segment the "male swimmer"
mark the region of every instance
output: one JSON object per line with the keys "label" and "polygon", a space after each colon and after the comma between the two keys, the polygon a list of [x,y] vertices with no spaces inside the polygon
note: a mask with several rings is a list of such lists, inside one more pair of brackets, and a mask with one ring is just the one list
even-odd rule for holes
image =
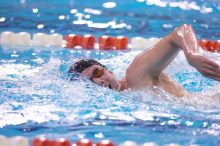
{"label": "male swimmer", "polygon": [[176,29],[161,40],[154,46],[150,49],[148,49],[137,55],[127,69],[125,77],[120,80],[117,80],[114,74],[110,71],[102,64],[92,59],[88,60],[81,60],[75,63],[70,67],[69,72],[72,73],[74,72],[87,77],[93,82],[101,86],[107,87],[121,91],[127,89],[137,89],[142,88],[148,86],[157,86],[174,95],[180,97],[187,96],[188,94],[184,89],[184,88],[178,85],[167,76],[163,71],[174,59],[177,55],[180,50],[183,50],[186,58],[190,65],[194,67],[204,76],[215,80],[220,81],[220,66],[216,63],[198,53],[198,45],[196,36],[193,29],[192,29],[191,25],[184,24]]}

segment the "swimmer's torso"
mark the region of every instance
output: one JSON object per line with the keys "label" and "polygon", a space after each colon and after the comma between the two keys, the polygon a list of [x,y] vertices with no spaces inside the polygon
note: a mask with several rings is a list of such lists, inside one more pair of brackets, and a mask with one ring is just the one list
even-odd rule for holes
{"label": "swimmer's torso", "polygon": [[169,93],[178,97],[188,96],[188,94],[182,86],[176,83],[172,80],[163,72],[162,71],[159,75],[152,79],[151,77],[147,77],[146,75],[136,74],[138,75],[133,76],[133,72],[132,74],[131,71],[129,75],[129,71],[128,71],[125,78],[127,84],[127,88],[136,89],[145,88],[143,87],[152,86],[157,86],[161,88]]}

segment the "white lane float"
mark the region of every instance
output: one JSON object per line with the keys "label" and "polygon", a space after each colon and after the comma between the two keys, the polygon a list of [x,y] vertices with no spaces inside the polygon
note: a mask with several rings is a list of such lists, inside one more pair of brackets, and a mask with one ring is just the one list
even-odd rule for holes
{"label": "white lane float", "polygon": [[10,31],[4,31],[6,32],[2,32],[1,35],[1,44],[13,44],[13,43],[15,39],[15,33]]}
{"label": "white lane float", "polygon": [[142,37],[135,37],[131,38],[131,43],[132,49],[142,49],[140,50],[147,49],[153,47],[156,43],[160,41],[160,38],[151,38],[147,39]]}
{"label": "white lane float", "polygon": [[0,42],[2,45],[17,46],[41,46],[43,47],[48,46],[63,47],[63,46],[65,43],[62,35],[57,33],[53,34],[37,33],[33,34],[32,40],[31,38],[31,34],[26,32],[15,33],[10,31],[5,31],[1,33],[0,38]]}
{"label": "white lane float", "polygon": [[63,36],[60,34],[57,33],[49,35],[49,46],[51,46],[62,47],[63,45]]}
{"label": "white lane float", "polygon": [[47,47],[51,46],[62,47],[63,45],[63,37],[62,35],[57,33],[53,34],[48,35],[50,34],[40,33],[37,33],[33,34],[32,46],[49,46]]}
{"label": "white lane float", "polygon": [[49,39],[50,41],[49,36],[48,34],[40,33],[37,33],[33,34],[32,46],[49,46]]}
{"label": "white lane float", "polygon": [[138,146],[138,144],[136,142],[132,141],[126,141],[118,145],[121,146]]}
{"label": "white lane float", "polygon": [[9,138],[10,144],[10,146],[29,146],[29,143],[27,138],[22,136],[14,136],[16,137]]}
{"label": "white lane float", "polygon": [[17,136],[9,138],[6,137],[2,135],[0,135],[0,146],[29,146],[29,143],[27,138],[22,136]]}
{"label": "white lane float", "polygon": [[166,145],[164,146],[182,146],[180,145],[175,143],[171,143]]}
{"label": "white lane float", "polygon": [[151,142],[147,142],[142,145],[143,146],[160,146],[156,144],[157,143]]}
{"label": "white lane float", "polygon": [[132,49],[141,49],[145,48],[145,43],[146,45],[147,41],[145,38],[141,37],[134,37],[132,38],[131,39],[131,43]]}
{"label": "white lane float", "polygon": [[0,135],[0,146],[8,146],[9,145],[9,141],[8,138],[2,135]]}
{"label": "white lane float", "polygon": [[139,144],[133,141],[126,141],[118,145],[121,146],[160,146],[156,144],[157,143],[151,142],[147,142],[143,144]]}
{"label": "white lane float", "polygon": [[25,32],[21,32],[19,33],[15,33],[12,44],[14,45],[23,46],[30,46],[31,44],[31,35],[29,33]]}

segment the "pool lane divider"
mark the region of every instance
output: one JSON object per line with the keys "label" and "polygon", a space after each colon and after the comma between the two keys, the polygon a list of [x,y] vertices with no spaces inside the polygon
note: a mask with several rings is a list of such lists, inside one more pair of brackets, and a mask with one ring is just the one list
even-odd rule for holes
{"label": "pool lane divider", "polygon": [[[68,140],[63,138],[52,140],[48,139],[44,137],[38,137],[40,138],[36,138],[32,140],[32,146],[72,146],[71,142]],[[76,143],[75,145],[78,146],[93,146],[93,144],[91,140],[87,139],[79,139]],[[115,146],[114,143],[109,140],[102,140],[100,141],[94,145],[98,146]]]}
{"label": "pool lane divider", "polygon": [[[96,39],[96,37],[92,35],[84,35],[72,34],[68,34],[64,37],[60,34],[56,33],[52,34],[38,33],[36,33],[31,36],[31,34],[27,32],[22,32],[16,33],[9,31],[5,31],[1,33],[0,41],[2,45],[17,46],[30,46],[53,47],[63,47],[69,49],[78,49],[80,48],[85,49],[89,49],[112,50],[124,50],[131,49],[131,50],[151,48],[153,46],[159,41],[162,39],[158,38],[147,38],[149,39],[142,37],[132,37],[130,40],[130,45],[129,42],[129,38],[125,36],[119,36],[115,37],[109,36],[101,36]],[[198,40],[198,43],[201,48],[207,51],[214,52],[220,52],[220,40],[216,41],[212,40],[208,40],[202,39],[203,40]]]}
{"label": "pool lane divider", "polygon": [[[0,135],[0,146],[116,146],[112,141],[108,140],[101,140],[96,143],[94,143],[89,139],[84,138],[82,139],[77,140],[75,143],[71,143],[71,141],[67,139],[63,138],[50,139],[43,136],[33,138],[32,141],[29,141],[28,138],[21,136],[10,137],[10,138]],[[133,141],[126,141],[121,143],[117,146],[160,146],[155,143],[153,142],[147,142],[143,144],[139,144]],[[171,144],[167,144],[164,146],[180,146],[179,144],[173,143],[169,143]]]}

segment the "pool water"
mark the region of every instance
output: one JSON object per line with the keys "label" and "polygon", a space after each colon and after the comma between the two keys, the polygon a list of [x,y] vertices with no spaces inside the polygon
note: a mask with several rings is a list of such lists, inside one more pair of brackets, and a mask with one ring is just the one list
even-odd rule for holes
{"label": "pool water", "polygon": [[[39,135],[44,135],[50,138],[66,137],[73,142],[80,138],[88,138],[95,142],[105,139],[110,139],[116,144],[129,140],[141,143],[152,141],[160,145],[175,143],[186,146],[193,144],[204,146],[220,145],[220,83],[202,76],[188,64],[181,51],[177,57],[171,65],[164,71],[185,88],[190,93],[190,97],[179,99],[156,87],[148,87],[136,91],[130,90],[119,92],[98,86],[83,78],[73,81],[69,81],[67,72],[70,65],[80,58],[95,58],[108,67],[119,78],[123,77],[126,69],[133,59],[141,50],[114,51],[84,50],[70,50],[54,47],[24,47],[10,46],[6,48],[3,45],[0,49],[0,135],[10,136],[22,135],[31,139]],[[0,9],[0,32],[8,30],[18,32],[25,31],[32,34],[37,32],[66,34],[70,33],[85,34],[92,34],[97,37],[104,34],[114,36],[125,35],[129,37],[141,36],[146,38],[155,37],[163,37],[176,27],[184,23],[191,23],[200,38],[219,40],[220,36],[219,28],[220,10],[220,1],[179,1],[175,0],[139,1],[132,0],[122,1],[110,1],[96,0],[83,2],[70,0],[58,1],[42,1],[10,0],[1,2]],[[207,52],[200,50],[201,53],[220,64],[220,54]]]}

